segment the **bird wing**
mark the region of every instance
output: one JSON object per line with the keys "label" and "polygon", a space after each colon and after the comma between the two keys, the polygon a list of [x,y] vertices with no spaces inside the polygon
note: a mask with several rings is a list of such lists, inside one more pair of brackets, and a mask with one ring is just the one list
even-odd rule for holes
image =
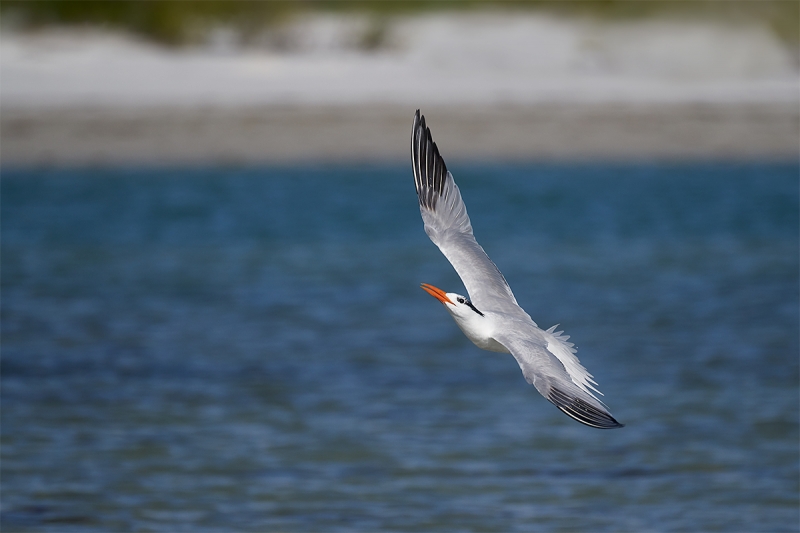
{"label": "bird wing", "polygon": [[471,224],[458,187],[432,139],[430,129],[426,127],[424,116],[417,110],[414,119],[411,142],[412,164],[421,213],[426,233],[455,268],[469,294],[470,298],[479,309],[500,311],[513,314],[523,313],[503,275],[474,238]]}
{"label": "bird wing", "polygon": [[517,322],[512,322],[512,328],[505,331],[495,332],[492,336],[510,351],[518,363],[527,382],[531,384],[548,400],[563,412],[575,420],[592,427],[606,429],[624,427],[608,411],[604,404],[592,393],[591,389],[599,393],[592,385],[591,375],[583,368],[574,353],[574,349],[559,332],[554,334],[554,327],[545,332],[538,329],[528,331],[532,326]]}

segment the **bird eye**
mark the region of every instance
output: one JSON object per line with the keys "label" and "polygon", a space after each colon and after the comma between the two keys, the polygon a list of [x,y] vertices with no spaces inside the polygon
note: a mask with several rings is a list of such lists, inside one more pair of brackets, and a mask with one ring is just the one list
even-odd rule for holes
{"label": "bird eye", "polygon": [[465,299],[463,298],[459,298],[457,299],[458,303],[464,304],[465,303]]}

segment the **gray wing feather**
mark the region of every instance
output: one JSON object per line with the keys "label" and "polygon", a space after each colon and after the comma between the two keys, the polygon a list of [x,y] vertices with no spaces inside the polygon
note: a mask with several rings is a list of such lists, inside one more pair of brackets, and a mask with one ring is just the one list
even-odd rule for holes
{"label": "gray wing feather", "polygon": [[483,310],[495,310],[507,313],[521,313],[528,317],[519,306],[503,275],[474,238],[470,220],[459,190],[445,164],[426,124],[418,109],[414,118],[411,143],[412,164],[421,213],[427,235],[439,248],[455,269],[476,306]]}
{"label": "gray wing feather", "polygon": [[570,417],[582,423],[595,428],[607,429],[623,427],[608,411],[604,404],[593,395],[580,387],[575,383],[560,360],[548,350],[545,342],[539,342],[536,333],[532,331],[530,337],[516,334],[526,329],[525,324],[519,324],[518,331],[506,333],[499,332],[493,337],[509,350],[518,363],[527,382],[531,384],[548,400]]}

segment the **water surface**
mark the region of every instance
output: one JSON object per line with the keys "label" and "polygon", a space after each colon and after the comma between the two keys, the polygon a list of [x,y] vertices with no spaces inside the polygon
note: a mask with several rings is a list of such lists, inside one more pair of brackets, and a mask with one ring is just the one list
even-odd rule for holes
{"label": "water surface", "polygon": [[607,432],[588,428],[564,416],[526,383],[511,355],[482,352],[469,343],[438,303],[418,288],[421,281],[464,293],[456,274],[423,232],[408,166],[34,170],[2,171],[2,512],[0,523],[5,531],[67,531],[798,531],[798,483],[798,168],[796,164],[700,164],[478,166],[454,168],[478,238],[504,273],[520,302],[543,328],[561,322],[624,428]]}

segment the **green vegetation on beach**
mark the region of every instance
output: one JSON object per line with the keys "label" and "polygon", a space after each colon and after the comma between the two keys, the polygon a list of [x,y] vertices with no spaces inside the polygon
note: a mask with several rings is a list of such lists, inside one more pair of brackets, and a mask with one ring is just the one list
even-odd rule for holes
{"label": "green vegetation on beach", "polygon": [[656,17],[666,17],[696,20],[720,20],[735,23],[759,21],[769,26],[783,41],[794,44],[800,41],[800,2],[793,0],[724,1],[714,0],[677,1],[673,0],[632,1],[618,0],[580,0],[576,1],[530,0],[507,2],[492,2],[485,0],[422,0],[414,2],[394,0],[351,0],[239,1],[214,0],[199,2],[168,0],[146,2],[134,0],[108,1],[66,1],[62,0],[18,1],[11,0],[0,3],[0,10],[4,26],[31,29],[57,25],[85,25],[125,30],[165,44],[178,45],[202,41],[210,30],[221,25],[236,28],[245,39],[298,14],[310,12],[357,12],[379,17],[411,13],[462,10],[512,9],[536,11],[567,16],[591,17],[616,20]]}

